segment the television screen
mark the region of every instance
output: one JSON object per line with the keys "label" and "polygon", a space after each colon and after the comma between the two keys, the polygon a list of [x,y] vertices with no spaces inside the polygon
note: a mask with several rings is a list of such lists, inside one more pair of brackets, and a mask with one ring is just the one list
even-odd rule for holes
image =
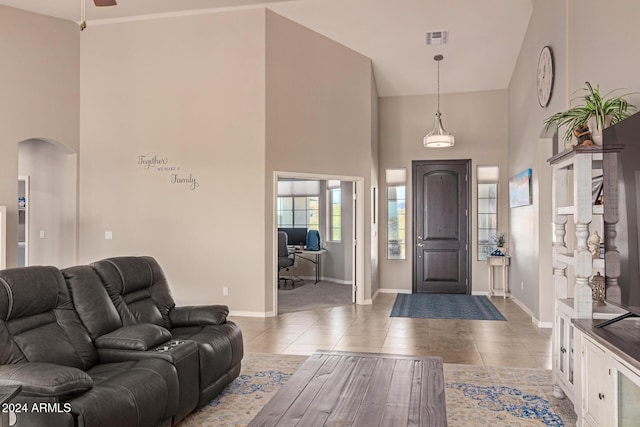
{"label": "television screen", "polygon": [[[636,315],[640,315],[640,252],[639,248],[640,228],[640,114],[638,113],[606,129],[603,133],[603,142],[604,154],[603,171],[605,178],[604,198],[605,210],[605,273],[607,280],[606,300]],[[606,232],[607,224],[615,224],[615,233]],[[607,178],[616,180],[610,183],[615,188],[607,190]],[[617,155],[609,153],[621,149]]]}

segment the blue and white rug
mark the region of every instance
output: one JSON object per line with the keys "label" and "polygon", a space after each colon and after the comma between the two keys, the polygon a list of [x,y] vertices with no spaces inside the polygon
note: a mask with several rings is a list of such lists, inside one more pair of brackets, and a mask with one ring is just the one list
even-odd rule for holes
{"label": "blue and white rug", "polygon": [[[558,427],[564,426],[575,427],[576,419],[572,403],[567,399],[561,400],[554,398],[551,371],[539,369],[502,368],[466,365],[444,364],[447,421],[449,427],[505,426]],[[179,427],[235,427],[246,426],[305,360],[306,356],[249,353],[244,357],[241,375],[216,398],[181,422]]]}
{"label": "blue and white rug", "polygon": [[421,294],[398,294],[390,315],[392,317],[426,318],[441,319],[486,320],[506,320],[500,312],[486,296],[481,296],[461,294]]}

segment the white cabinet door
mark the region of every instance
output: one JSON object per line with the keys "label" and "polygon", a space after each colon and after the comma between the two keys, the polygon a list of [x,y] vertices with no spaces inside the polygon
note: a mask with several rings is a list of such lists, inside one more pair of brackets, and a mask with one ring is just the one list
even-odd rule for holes
{"label": "white cabinet door", "polygon": [[596,346],[585,338],[584,343],[584,359],[583,404],[584,416],[585,420],[589,425],[602,427],[613,426],[613,405],[615,401],[614,391],[612,386],[611,375],[611,370],[606,356],[604,350]]}
{"label": "white cabinet door", "polygon": [[615,382],[614,386],[616,395],[615,410],[616,417],[614,421],[616,426],[623,427],[636,427],[640,426],[640,376],[636,369],[633,370],[616,360],[612,360],[612,364],[614,368]]}

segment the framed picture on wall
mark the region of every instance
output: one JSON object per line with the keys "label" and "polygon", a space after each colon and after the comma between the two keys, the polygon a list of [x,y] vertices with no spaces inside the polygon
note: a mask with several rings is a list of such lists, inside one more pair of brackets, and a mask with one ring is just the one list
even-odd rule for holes
{"label": "framed picture on wall", "polygon": [[509,183],[509,194],[510,208],[513,208],[532,204],[532,186],[531,181],[532,173],[532,169],[530,168],[521,172],[510,178]]}
{"label": "framed picture on wall", "polygon": [[603,175],[599,175],[592,178],[592,201],[594,205],[603,205]]}

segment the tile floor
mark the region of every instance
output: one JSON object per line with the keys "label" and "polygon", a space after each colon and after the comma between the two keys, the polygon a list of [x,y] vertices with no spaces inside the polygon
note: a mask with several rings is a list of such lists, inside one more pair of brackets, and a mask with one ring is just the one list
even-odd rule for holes
{"label": "tile floor", "polygon": [[308,355],[319,349],[441,356],[446,363],[551,369],[551,329],[540,329],[533,324],[530,316],[511,300],[495,296],[491,300],[508,321],[497,321],[393,318],[389,315],[395,299],[395,294],[380,294],[371,306],[343,306],[326,309],[283,314],[275,318],[254,318],[230,316],[231,320],[241,325],[245,343],[245,351],[271,353]]}

